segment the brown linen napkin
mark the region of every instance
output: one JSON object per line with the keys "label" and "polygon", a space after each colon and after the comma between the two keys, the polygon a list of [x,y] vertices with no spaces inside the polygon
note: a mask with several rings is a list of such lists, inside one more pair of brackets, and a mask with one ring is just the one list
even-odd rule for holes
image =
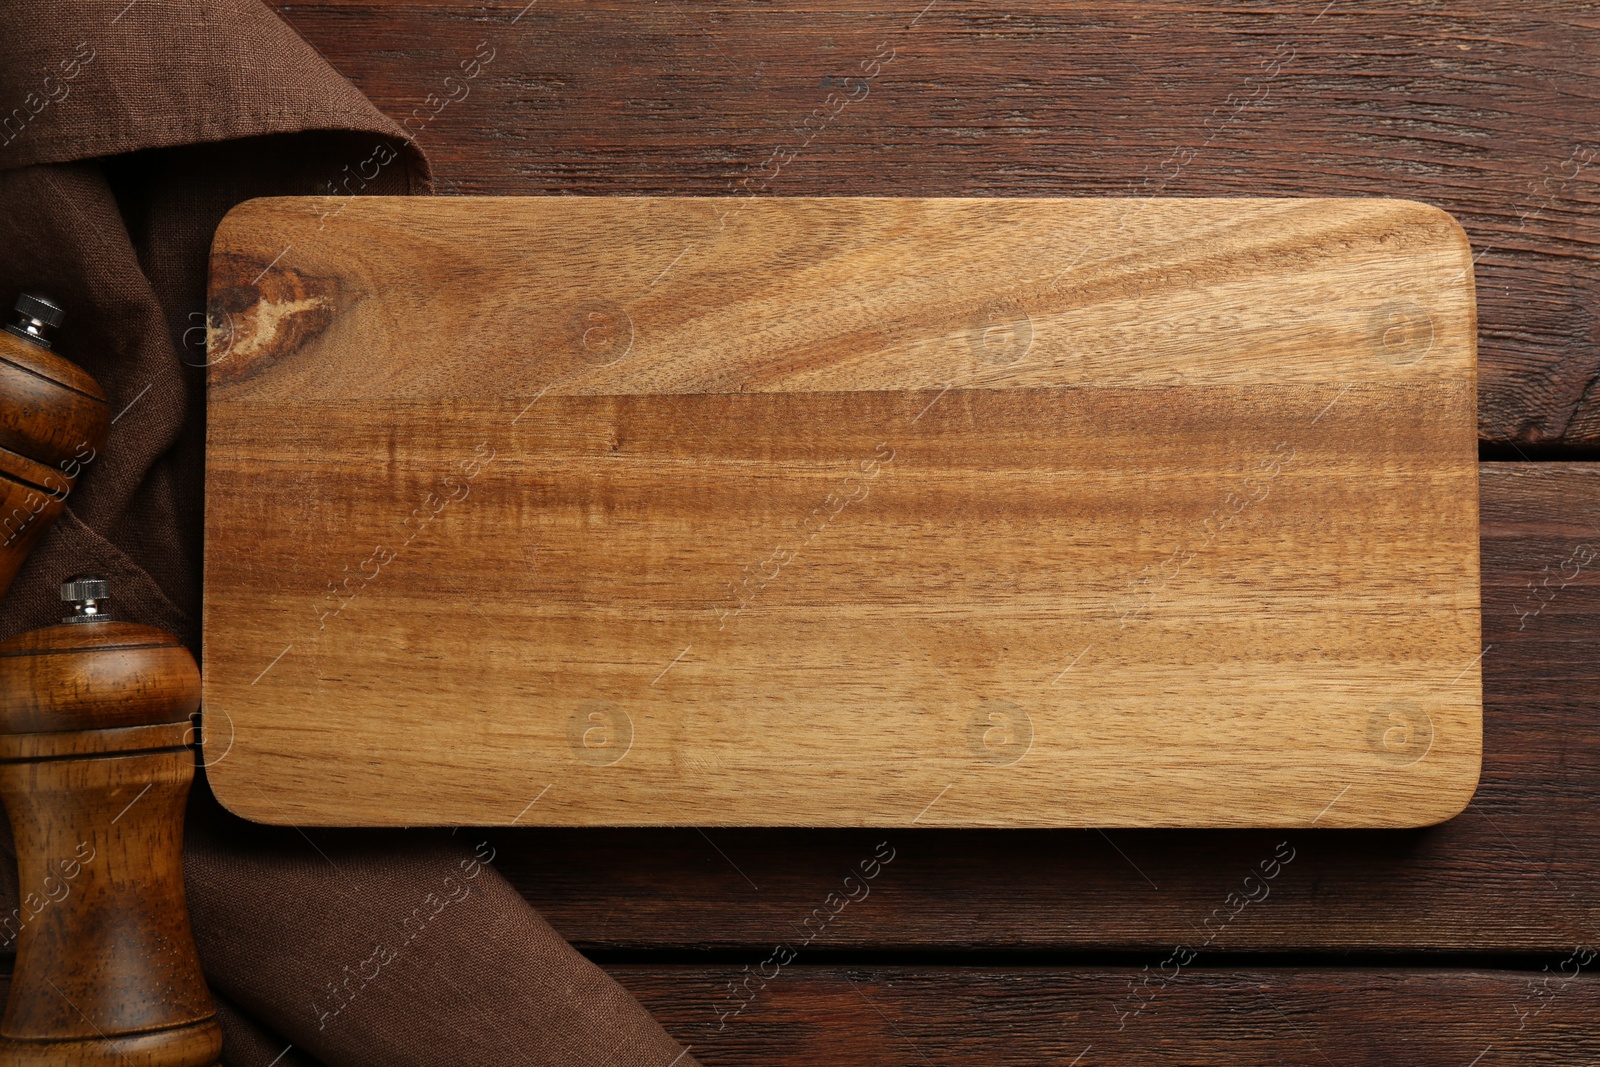
{"label": "brown linen napkin", "polygon": [[[419,149],[257,0],[144,0],[83,3],[28,1],[0,7],[9,60],[0,71],[0,301],[28,288],[48,292],[70,311],[56,348],[97,376],[117,413],[106,453],[87,469],[64,514],[24,568],[0,609],[0,639],[59,619],[56,584],[70,573],[94,569],[110,579],[119,616],[171,629],[196,649],[199,637],[204,416],[204,295],[209,238],[228,207],[252,196],[334,192],[347,170],[375,157],[389,161],[358,191],[391,194],[426,192],[429,172]],[[229,1065],[355,1064],[600,1064],[689,1067],[694,1063],[616,983],[570,948],[492,868],[480,834],[283,830],[247,824],[220,809],[201,780],[191,803],[184,857],[193,924],[207,976],[220,999]],[[16,905],[15,864],[0,862],[0,910]]]}

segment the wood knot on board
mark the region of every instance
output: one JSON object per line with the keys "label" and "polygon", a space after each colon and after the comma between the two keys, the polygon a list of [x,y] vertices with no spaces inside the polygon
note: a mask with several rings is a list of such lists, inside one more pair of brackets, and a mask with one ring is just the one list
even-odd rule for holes
{"label": "wood knot on board", "polygon": [[212,384],[225,384],[248,379],[263,368],[293,354],[319,336],[332,323],[339,289],[337,281],[308,275],[278,263],[263,269],[257,257],[224,253],[213,256],[211,294],[207,309],[207,363]]}

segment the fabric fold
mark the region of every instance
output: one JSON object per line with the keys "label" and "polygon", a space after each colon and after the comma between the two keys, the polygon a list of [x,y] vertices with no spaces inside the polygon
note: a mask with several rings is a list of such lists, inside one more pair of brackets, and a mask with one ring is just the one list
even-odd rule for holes
{"label": "fabric fold", "polygon": [[[0,119],[0,165],[7,168],[121,154],[146,149],[222,141],[264,134],[318,130],[365,131],[403,140],[403,130],[376,109],[356,87],[334,71],[302,38],[257,0],[87,0],[79,3],[14,0],[3,15],[9,61],[0,75],[0,101],[8,111]],[[425,176],[420,154],[413,160]]]}

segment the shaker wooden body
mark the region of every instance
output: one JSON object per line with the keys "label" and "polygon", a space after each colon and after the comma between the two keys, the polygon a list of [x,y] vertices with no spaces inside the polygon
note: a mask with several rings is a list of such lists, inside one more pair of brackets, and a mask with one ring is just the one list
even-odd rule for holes
{"label": "shaker wooden body", "polygon": [[0,1064],[137,1065],[141,1067],[206,1067],[220,1056],[221,1032],[200,970],[187,916],[181,853],[184,808],[194,771],[192,714],[198,709],[199,675],[192,657],[171,634],[149,627],[110,620],[44,627],[0,644],[0,791],[16,837],[21,907],[0,922],[0,937],[17,939],[17,957],[12,994],[0,1027]]}
{"label": "shaker wooden body", "polygon": [[[11,990],[0,1030],[0,1065],[120,1065],[124,1067],[206,1067],[220,1056],[221,1032],[201,973],[188,922],[180,854],[185,803],[193,776],[193,713],[198,709],[199,675],[192,657],[171,633],[84,613],[72,622],[30,631],[0,644],[0,793],[14,832],[19,878],[19,906],[0,920],[0,944],[18,951]],[[31,551],[59,514],[79,475],[101,453],[111,421],[107,397],[91,376],[50,349],[48,331],[62,322],[62,310],[44,298],[25,295],[16,303],[20,318],[0,332],[0,596],[4,595]],[[103,581],[83,585],[104,597]]]}
{"label": "shaker wooden body", "polygon": [[29,553],[60,512],[82,469],[97,458],[104,443],[110,420],[109,404],[102,390],[90,375],[53,351],[0,330],[0,478],[0,595],[4,594]]}

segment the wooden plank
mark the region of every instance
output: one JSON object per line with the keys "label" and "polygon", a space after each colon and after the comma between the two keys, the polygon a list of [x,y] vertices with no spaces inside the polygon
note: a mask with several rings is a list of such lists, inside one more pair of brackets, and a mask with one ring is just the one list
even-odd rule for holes
{"label": "wooden plank", "polygon": [[215,241],[207,489],[205,704],[217,729],[210,780],[225,804],[258,821],[327,824],[1126,826],[1414,826],[1460,812],[1476,785],[1481,731],[1471,251],[1454,220],[1427,206],[1393,200],[767,199],[547,198],[258,200],[232,212]]}
{"label": "wooden plank", "polygon": [[[1548,447],[1600,448],[1600,264],[1594,229],[1600,154],[1593,118],[1600,87],[1600,9],[1592,2],[1493,0],[1469,3],[1336,2],[1167,3],[1038,0],[1004,7],[945,2],[887,7],[837,0],[759,5],[592,3],[401,5],[388,0],[327,0],[274,6],[383,108],[421,135],[446,192],[532,194],[1101,196],[1394,195],[1438,204],[1463,221],[1479,258],[1482,383],[1479,433],[1510,459]],[[360,191],[355,157],[348,172],[329,173],[330,187]]]}
{"label": "wooden plank", "polygon": [[1592,799],[1600,773],[1600,660],[1594,653],[1600,611],[1600,464],[1487,464],[1481,467],[1485,716],[1484,767],[1479,793],[1466,812],[1446,824],[1416,832],[1035,832],[674,830],[497,831],[501,868],[562,933],[588,949],[752,948],[786,936],[886,840],[898,854],[866,900],[843,910],[818,945],[836,950],[945,948],[1160,952],[1216,929],[1215,910],[1246,889],[1244,879],[1286,839],[1298,854],[1263,901],[1251,905],[1216,935],[1211,951],[1569,951],[1575,944],[1600,944],[1600,824]]}
{"label": "wooden plank", "polygon": [[828,966],[768,965],[769,981],[750,980],[741,966],[630,966],[609,968],[703,1064],[963,1064],[1029,1067],[1042,1063],[1096,1067],[1160,1063],[1224,1067],[1245,1063],[1325,1067],[1329,1064],[1392,1063],[1444,1067],[1589,1063],[1600,1053],[1600,1030],[1591,1024],[1600,1010],[1600,981],[1582,972],[1583,954],[1554,961],[1547,971],[1291,969],[1216,970],[1156,961],[1142,968]]}

